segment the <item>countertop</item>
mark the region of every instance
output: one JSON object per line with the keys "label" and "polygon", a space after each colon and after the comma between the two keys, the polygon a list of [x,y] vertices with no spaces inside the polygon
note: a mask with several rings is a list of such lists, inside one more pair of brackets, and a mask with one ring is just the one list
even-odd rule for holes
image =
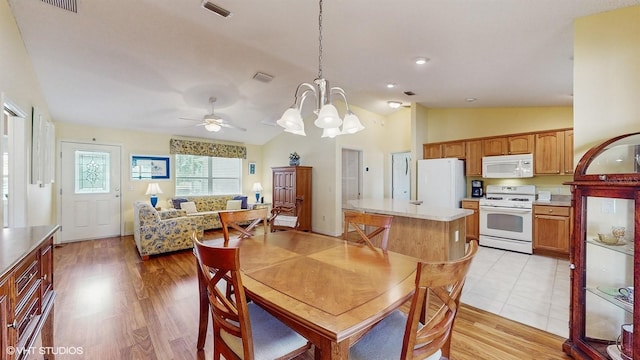
{"label": "countertop", "polygon": [[446,222],[456,220],[473,214],[472,210],[457,208],[448,208],[429,206],[426,204],[417,205],[413,204],[408,200],[382,199],[362,199],[358,200],[352,200],[348,202],[354,209],[372,213],[398,216],[436,221],[441,221]]}
{"label": "countertop", "polygon": [[59,225],[46,225],[44,226],[39,226],[20,228],[4,228],[0,233],[0,277],[4,277],[7,272],[8,272],[27,255],[39,246],[59,229]]}

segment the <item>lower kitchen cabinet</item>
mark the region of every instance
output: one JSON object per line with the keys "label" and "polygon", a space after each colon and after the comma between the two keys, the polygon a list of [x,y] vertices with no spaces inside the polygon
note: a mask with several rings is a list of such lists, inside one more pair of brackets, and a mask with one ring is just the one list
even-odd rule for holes
{"label": "lower kitchen cabinet", "polygon": [[0,279],[0,360],[9,360],[9,355],[5,349],[8,349],[9,344],[8,339],[9,327],[5,324],[9,324],[8,316],[9,308],[9,283],[8,279]]}
{"label": "lower kitchen cabinet", "polygon": [[466,217],[466,241],[468,242],[471,240],[479,240],[479,201],[475,200],[462,200],[461,208],[473,210],[473,214]]}
{"label": "lower kitchen cabinet", "polygon": [[534,253],[550,253],[558,255],[568,256],[569,252],[569,245],[571,230],[571,208],[562,206],[540,205],[534,205],[533,238],[533,245]]}

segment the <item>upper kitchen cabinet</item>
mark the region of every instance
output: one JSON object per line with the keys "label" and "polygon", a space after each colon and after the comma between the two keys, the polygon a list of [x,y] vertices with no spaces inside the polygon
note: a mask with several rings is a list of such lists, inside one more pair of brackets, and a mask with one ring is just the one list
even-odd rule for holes
{"label": "upper kitchen cabinet", "polygon": [[482,176],[482,140],[470,140],[466,141],[465,148],[466,155],[465,156],[465,166],[466,176]]}
{"label": "upper kitchen cabinet", "polygon": [[502,155],[521,154],[532,153],[534,149],[534,134],[521,134],[523,135],[505,136],[489,138],[483,140],[483,156],[493,156]]}
{"label": "upper kitchen cabinet", "polygon": [[[535,149],[534,153],[535,175],[561,175],[573,173],[573,130],[561,130],[559,131],[554,131],[538,133],[535,136]],[[567,140],[571,143],[566,144]]]}
{"label": "upper kitchen cabinet", "polygon": [[440,143],[426,143],[428,144],[423,144],[423,159],[432,159],[441,158],[442,156],[442,144]]}
{"label": "upper kitchen cabinet", "polygon": [[458,141],[456,142],[450,142],[442,144],[442,148],[443,158],[454,158],[465,159],[466,155],[465,148],[465,141]]}
{"label": "upper kitchen cabinet", "polygon": [[640,302],[632,294],[640,285],[640,132],[612,138],[590,149],[577,164],[572,182],[567,183],[571,188],[574,211],[573,231],[570,244],[571,296],[569,330],[569,338],[563,346],[563,351],[577,359],[640,359],[640,336],[629,336],[629,332],[640,325]]}

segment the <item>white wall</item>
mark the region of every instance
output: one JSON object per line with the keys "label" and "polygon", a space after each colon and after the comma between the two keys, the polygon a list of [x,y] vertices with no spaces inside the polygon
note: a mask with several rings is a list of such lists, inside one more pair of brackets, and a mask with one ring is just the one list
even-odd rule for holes
{"label": "white wall", "polygon": [[[30,170],[31,118],[32,107],[37,107],[42,113],[44,117],[50,119],[49,111],[37,80],[37,75],[33,69],[28,53],[24,45],[16,23],[6,0],[0,0],[0,92],[23,111],[29,115],[26,120],[25,135],[22,141],[27,150],[27,162],[23,165]],[[53,192],[51,185],[40,186],[27,184],[27,225],[33,226],[51,224],[55,221],[52,210]]]}

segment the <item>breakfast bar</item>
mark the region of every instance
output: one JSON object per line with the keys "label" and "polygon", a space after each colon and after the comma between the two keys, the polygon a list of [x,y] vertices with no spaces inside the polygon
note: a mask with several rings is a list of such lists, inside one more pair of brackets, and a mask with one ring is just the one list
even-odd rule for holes
{"label": "breakfast bar", "polygon": [[465,217],[473,214],[472,210],[457,208],[447,208],[431,206],[408,200],[384,199],[362,199],[349,201],[352,210],[394,216],[389,236],[388,250],[412,256],[428,261],[439,261],[456,259],[462,257],[465,251],[466,226]]}

